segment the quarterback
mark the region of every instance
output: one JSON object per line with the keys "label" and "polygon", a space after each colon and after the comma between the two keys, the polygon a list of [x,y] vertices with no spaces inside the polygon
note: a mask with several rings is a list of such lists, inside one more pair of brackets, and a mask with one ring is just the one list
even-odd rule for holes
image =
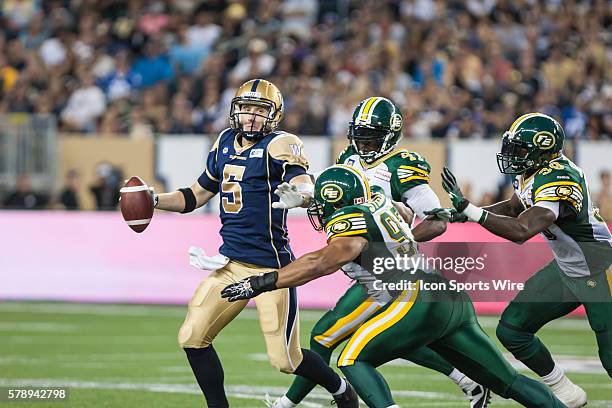
{"label": "quarterback", "polygon": [[[357,169],[367,178],[370,185],[379,187],[387,197],[398,203],[397,209],[401,210],[404,204],[423,221],[412,230],[416,242],[428,241],[446,231],[446,221],[425,220],[424,212],[441,206],[439,200],[429,185],[430,165],[420,154],[396,147],[402,136],[403,118],[401,111],[391,100],[383,97],[370,97],[360,102],[354,110],[348,132],[349,145],[340,154],[335,163],[348,165]],[[360,284],[355,284],[340,298],[332,310],[328,311],[317,323],[311,332],[310,349],[317,352],[329,363],[333,351],[357,330],[359,326],[380,308]],[[441,372],[455,382],[469,398],[471,408],[486,408],[490,397],[489,390],[477,384],[428,347],[423,347],[402,356],[414,363]],[[291,408],[300,402],[316,385],[310,381],[298,376],[285,395],[270,405],[275,408]]]}
{"label": "quarterback", "polygon": [[[308,210],[314,227],[323,227],[327,234],[328,243],[326,247],[305,255],[279,270],[244,279],[240,282],[228,285],[221,293],[231,301],[248,299],[280,288],[301,285],[322,276],[334,273],[340,268],[372,297],[368,305],[379,309],[350,336],[339,357],[338,365],[367,405],[378,408],[398,407],[394,402],[388,384],[375,367],[404,356],[420,347],[429,346],[472,378],[505,398],[511,398],[527,407],[565,407],[545,385],[516,373],[478,324],[471,301],[465,292],[419,290],[419,281],[434,282],[447,282],[437,274],[418,271],[415,275],[394,267],[376,275],[372,273],[367,260],[382,256],[393,258],[402,254],[417,255],[416,246],[409,225],[403,221],[395,208],[380,190],[372,194],[367,180],[355,169],[349,166],[335,165],[324,171],[316,180],[313,203]],[[415,290],[388,291],[375,289],[374,284],[378,280],[386,282],[416,281]]]}
{"label": "quarterback", "polygon": [[[231,103],[230,126],[220,134],[208,155],[204,172],[192,186],[170,193],[155,195],[155,208],[184,213],[190,212],[203,205],[216,194],[220,194],[221,235],[223,240],[219,255],[212,257],[199,253],[192,253],[211,273],[198,287],[189,303],[186,317],[178,335],[179,344],[184,349],[194,374],[209,407],[229,407],[223,384],[223,368],[212,343],[218,333],[242,311],[247,302],[243,301],[231,303],[221,297],[221,289],[229,284],[271,269],[278,269],[290,263],[294,258],[287,235],[286,223],[287,207],[307,206],[312,194],[312,180],[306,173],[308,165],[300,138],[277,129],[283,115],[283,98],[277,87],[268,81],[256,79],[247,82],[238,89]],[[260,297],[255,301],[270,363],[283,373],[294,373],[320,384],[332,394],[338,406],[356,408],[358,404],[357,396],[351,386],[337,375],[316,353],[299,348],[299,320],[295,288],[285,288]]]}
{"label": "quarterback", "polygon": [[591,200],[587,181],[582,170],[563,154],[564,132],[561,126],[555,119],[540,113],[529,113],[518,118],[503,136],[501,152],[496,156],[501,173],[514,175],[514,194],[510,199],[484,208],[477,207],[464,198],[452,173],[446,168],[443,174],[443,186],[451,198],[454,209],[436,209],[430,213],[432,218],[463,222],[467,220],[479,223],[490,232],[514,242],[522,243],[539,233],[546,239],[554,255],[554,260],[534,274],[504,311],[497,327],[497,335],[502,344],[518,359],[542,378],[560,400],[571,408],[585,406],[587,401],[586,393],[566,377],[563,371],[554,361],[549,351],[535,334],[544,325],[571,312],[582,304],[585,308],[589,322],[598,343],[600,360],[608,375],[612,377],[612,235]]}

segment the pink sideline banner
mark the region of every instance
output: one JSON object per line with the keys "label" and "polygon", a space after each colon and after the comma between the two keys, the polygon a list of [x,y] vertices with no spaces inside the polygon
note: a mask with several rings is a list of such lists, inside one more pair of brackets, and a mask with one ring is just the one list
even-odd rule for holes
{"label": "pink sideline banner", "polygon": [[[0,300],[51,300],[80,302],[186,304],[199,283],[209,273],[189,266],[187,249],[192,245],[201,247],[209,254],[216,254],[221,242],[219,234],[220,223],[218,217],[210,215],[184,216],[176,214],[156,213],[152,223],[144,233],[136,234],[124,222],[119,212],[46,212],[0,211]],[[340,272],[309,283],[298,290],[300,306],[304,308],[330,308],[350,284],[350,280]],[[292,249],[297,256],[322,247],[325,243],[325,235],[313,230],[307,218],[290,217],[288,223]],[[474,224],[451,224],[446,233],[433,242],[507,242]],[[506,302],[476,302],[478,313],[500,313]],[[544,264],[542,259],[553,259],[551,255],[535,261],[534,269]],[[544,241],[537,237],[534,241]]]}

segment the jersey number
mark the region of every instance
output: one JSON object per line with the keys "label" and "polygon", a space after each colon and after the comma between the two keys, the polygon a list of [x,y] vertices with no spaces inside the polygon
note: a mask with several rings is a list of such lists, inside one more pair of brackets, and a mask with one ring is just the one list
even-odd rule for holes
{"label": "jersey number", "polygon": [[240,183],[243,178],[245,170],[244,166],[225,164],[223,171],[223,179],[221,188],[222,192],[231,194],[231,197],[222,197],[222,204],[223,208],[226,213],[237,213],[243,208],[242,197],[242,191]]}
{"label": "jersey number", "polygon": [[393,207],[392,214],[384,212],[380,215],[381,224],[392,239],[395,241],[403,244],[395,248],[395,251],[400,255],[407,255],[411,256],[415,254],[416,251],[414,247],[413,242],[405,233],[403,229],[401,228],[399,220],[399,214]]}

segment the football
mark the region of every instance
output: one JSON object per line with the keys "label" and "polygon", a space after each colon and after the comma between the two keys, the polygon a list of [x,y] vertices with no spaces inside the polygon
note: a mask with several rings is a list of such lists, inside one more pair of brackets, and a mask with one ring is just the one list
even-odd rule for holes
{"label": "football", "polygon": [[121,212],[124,219],[131,229],[138,233],[142,232],[148,227],[153,215],[153,199],[149,190],[149,186],[136,176],[132,176],[120,190],[121,195],[120,204]]}

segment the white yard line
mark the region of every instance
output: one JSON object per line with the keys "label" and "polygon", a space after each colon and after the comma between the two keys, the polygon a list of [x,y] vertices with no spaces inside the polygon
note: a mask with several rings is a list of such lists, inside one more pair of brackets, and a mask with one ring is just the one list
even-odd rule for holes
{"label": "white yard line", "polygon": [[[555,360],[566,372],[592,374],[607,374],[601,364],[600,360],[596,357],[590,357],[570,355],[563,355],[555,354],[554,356]],[[514,368],[520,371],[529,371],[524,365],[524,364],[517,360],[509,353],[504,353],[504,357],[509,361]],[[396,366],[419,367],[415,364],[406,360],[397,359],[385,364],[391,366]],[[267,354],[263,353],[253,353],[248,355],[248,358],[255,361],[267,361]],[[337,356],[334,354],[331,361],[335,361]]]}
{"label": "white yard line", "polygon": [[[9,302],[0,302],[0,312],[25,313],[66,314],[100,315],[109,316],[141,316],[184,317],[186,310],[186,306],[168,305],[131,305],[109,304],[93,304],[50,302]],[[590,330],[587,320],[582,318],[568,318],[556,320],[546,325],[546,329],[559,330],[574,330],[579,331]],[[324,310],[300,310],[300,318],[304,321],[317,321],[323,314]],[[495,328],[499,320],[499,316],[481,316],[477,319],[483,327]],[[255,318],[257,314],[255,309],[247,308],[237,317],[249,319]]]}
{"label": "white yard line", "polygon": [[31,321],[27,322],[0,322],[0,332],[46,332],[55,333],[76,332],[79,330],[79,326],[75,324],[54,323],[44,322],[34,322]]}

